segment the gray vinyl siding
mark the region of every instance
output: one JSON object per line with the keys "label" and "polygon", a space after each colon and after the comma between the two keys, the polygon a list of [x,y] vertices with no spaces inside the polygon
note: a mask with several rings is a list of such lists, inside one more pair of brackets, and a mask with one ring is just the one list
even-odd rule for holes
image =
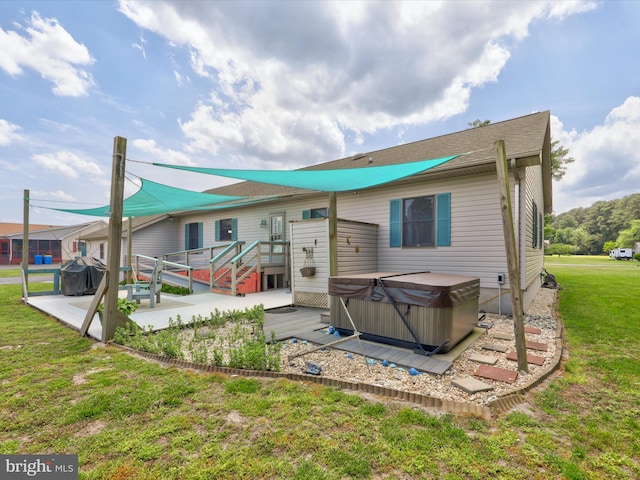
{"label": "gray vinyl siding", "polygon": [[[291,240],[292,274],[292,286],[294,294],[294,303],[301,305],[329,308],[328,285],[328,279],[330,275],[329,242],[329,224],[328,219],[309,219],[301,221],[294,221],[290,222]],[[337,230],[339,275],[346,275],[377,271],[377,225],[343,220],[338,219]],[[313,265],[317,268],[314,277],[303,277],[299,270],[306,265],[306,253],[304,249],[313,249]]]}
{"label": "gray vinyl siding", "polygon": [[[338,217],[379,224],[378,241],[378,270],[383,271],[409,272],[418,270],[476,276],[480,278],[482,286],[497,287],[497,273],[507,271],[497,181],[495,175],[465,177],[444,181],[398,186],[359,192],[355,195],[339,195],[338,200]],[[451,193],[451,247],[415,247],[389,248],[389,202],[393,199],[442,193]]]}
{"label": "gray vinyl siding", "polygon": [[337,225],[338,261],[338,275],[345,275],[368,273],[374,271],[378,271],[378,245],[377,241],[378,233],[378,225],[365,223],[339,220]]}
{"label": "gray vinyl siding", "polygon": [[[525,174],[526,194],[526,239],[525,243],[526,261],[525,283],[523,284],[523,288],[528,288],[531,284],[540,284],[540,274],[544,266],[544,249],[540,242],[539,236],[535,247],[533,238],[535,233],[533,227],[534,222],[533,217],[533,201],[537,206],[538,217],[544,210],[542,187],[542,171],[540,165],[526,168]],[[538,227],[544,229],[544,223]],[[539,218],[535,221],[539,222]]]}
{"label": "gray vinyl siding", "polygon": [[[172,220],[166,219],[139,230],[132,233],[132,257],[138,254],[153,257],[158,257],[162,258],[164,254],[178,250],[179,239],[184,236],[177,220]],[[126,259],[127,249],[127,239],[123,239],[122,255],[123,263]],[[127,228],[127,221],[123,222],[123,230],[126,234]],[[181,241],[184,242],[184,237]]]}

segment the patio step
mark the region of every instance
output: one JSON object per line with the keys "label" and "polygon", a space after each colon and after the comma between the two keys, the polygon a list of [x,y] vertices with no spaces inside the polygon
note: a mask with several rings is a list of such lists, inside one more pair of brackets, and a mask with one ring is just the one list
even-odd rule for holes
{"label": "patio step", "polygon": [[511,384],[515,382],[519,373],[516,371],[506,369],[487,365],[480,365],[476,371],[474,372],[474,376],[500,381]]}
{"label": "patio step", "polygon": [[[545,358],[543,357],[527,354],[527,363],[536,365],[541,366],[545,363]],[[517,353],[516,351],[512,351],[507,355],[506,359],[508,360],[517,361]]]}

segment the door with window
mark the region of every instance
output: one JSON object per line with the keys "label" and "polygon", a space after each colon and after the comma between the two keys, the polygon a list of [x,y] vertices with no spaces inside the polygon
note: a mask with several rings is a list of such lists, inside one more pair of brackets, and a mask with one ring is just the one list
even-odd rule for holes
{"label": "door with window", "polygon": [[[269,237],[271,241],[285,241],[284,220],[285,218],[284,213],[275,213],[270,215],[270,237]],[[271,251],[271,252],[276,254],[283,253],[284,249],[283,245],[273,245]]]}
{"label": "door with window", "polygon": [[0,239],[0,265],[8,265],[9,263],[9,241],[11,240],[5,239]]}

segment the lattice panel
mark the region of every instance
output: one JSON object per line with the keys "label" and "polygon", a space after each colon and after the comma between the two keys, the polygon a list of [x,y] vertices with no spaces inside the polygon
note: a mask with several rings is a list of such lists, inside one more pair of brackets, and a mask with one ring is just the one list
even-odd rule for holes
{"label": "lattice panel", "polygon": [[300,291],[296,290],[294,294],[294,304],[302,306],[314,307],[323,308],[329,308],[328,296],[329,295],[325,293],[309,292]]}

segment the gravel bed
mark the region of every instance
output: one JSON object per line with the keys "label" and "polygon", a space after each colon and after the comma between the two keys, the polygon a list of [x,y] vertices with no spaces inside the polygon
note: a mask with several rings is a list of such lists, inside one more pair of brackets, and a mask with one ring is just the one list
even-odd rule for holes
{"label": "gravel bed", "polygon": [[399,366],[384,366],[381,362],[385,359],[371,359],[367,361],[361,355],[328,348],[293,359],[290,365],[286,356],[310,349],[316,345],[292,339],[282,343],[281,372],[304,373],[308,361],[316,362],[322,369],[321,376],[353,382],[366,383],[408,392],[424,394],[437,398],[480,405],[486,405],[497,398],[518,390],[527,385],[547,371],[556,352],[556,339],[558,328],[554,313],[556,290],[541,288],[536,298],[525,316],[525,326],[537,327],[541,330],[540,334],[526,334],[527,341],[539,342],[547,345],[547,352],[528,350],[528,354],[546,358],[544,364],[540,366],[529,364],[529,373],[519,372],[517,380],[513,384],[476,377],[479,380],[492,386],[493,390],[470,394],[451,384],[454,379],[472,376],[480,364],[469,359],[476,354],[489,355],[499,359],[494,366],[513,370],[517,370],[517,362],[506,359],[507,354],[483,349],[482,346],[487,343],[508,346],[508,352],[515,351],[515,341],[494,338],[495,333],[514,334],[513,320],[509,317],[487,314],[482,322],[489,322],[492,326],[472,343],[453,363],[452,367],[442,375],[423,373],[413,375],[406,369]]}

